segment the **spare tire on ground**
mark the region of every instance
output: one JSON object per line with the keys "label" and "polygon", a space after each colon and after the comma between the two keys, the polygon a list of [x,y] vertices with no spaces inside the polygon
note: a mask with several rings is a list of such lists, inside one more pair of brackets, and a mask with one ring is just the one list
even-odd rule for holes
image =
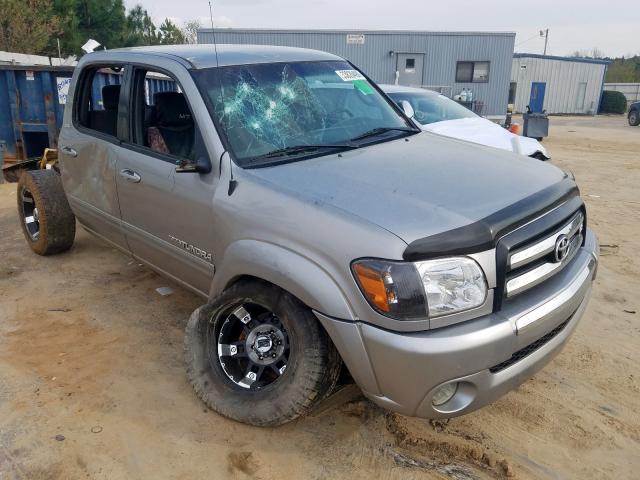
{"label": "spare tire on ground", "polygon": [[28,243],[33,252],[45,256],[67,251],[72,246],[75,236],[75,217],[70,207],[63,189],[60,175],[52,170],[38,170],[36,171],[24,171],[20,176],[17,192],[17,206],[23,232]]}

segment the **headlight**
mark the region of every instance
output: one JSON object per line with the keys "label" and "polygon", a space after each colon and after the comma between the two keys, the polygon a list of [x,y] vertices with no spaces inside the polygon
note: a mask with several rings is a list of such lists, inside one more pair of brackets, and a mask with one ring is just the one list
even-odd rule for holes
{"label": "headlight", "polygon": [[453,257],[415,263],[425,290],[430,317],[434,317],[459,312],[477,307],[483,304],[487,295],[487,283],[483,272],[475,261],[466,257]]}
{"label": "headlight", "polygon": [[466,257],[453,257],[412,263],[387,261],[375,259],[366,259],[355,261],[352,265],[353,274],[359,286],[370,305],[381,314],[394,318],[404,320],[424,318],[428,316],[432,318],[475,308],[483,304],[487,295],[487,283],[483,272],[475,261]]}

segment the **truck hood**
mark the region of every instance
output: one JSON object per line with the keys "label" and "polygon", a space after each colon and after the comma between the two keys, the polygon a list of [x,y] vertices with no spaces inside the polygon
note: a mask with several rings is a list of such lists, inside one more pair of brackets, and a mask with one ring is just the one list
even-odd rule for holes
{"label": "truck hood", "polygon": [[523,155],[530,156],[538,152],[549,158],[545,148],[536,139],[518,136],[504,128],[493,122],[484,118],[478,117],[476,118],[467,118],[443,121],[422,125],[423,130],[442,135],[509,151],[514,151],[513,140],[519,142],[519,150]]}
{"label": "truck hood", "polygon": [[317,204],[327,204],[367,220],[393,233],[408,243],[429,236],[466,226],[483,219],[563,180],[566,176],[561,170],[551,165],[520,155],[426,133],[421,133],[413,136],[342,153],[247,171],[285,191],[292,192]]}

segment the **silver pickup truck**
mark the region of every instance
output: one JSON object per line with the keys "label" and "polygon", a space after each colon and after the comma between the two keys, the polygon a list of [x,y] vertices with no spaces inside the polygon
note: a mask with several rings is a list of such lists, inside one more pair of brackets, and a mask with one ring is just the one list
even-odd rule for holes
{"label": "silver pickup truck", "polygon": [[312,50],[261,46],[205,45],[122,49],[85,55],[74,73],[60,137],[60,169],[23,173],[18,186],[18,208],[27,241],[35,253],[46,255],[69,250],[74,240],[76,220],[90,232],[203,297],[205,304],[194,312],[186,326],[185,353],[188,375],[198,396],[214,411],[253,425],[279,425],[304,414],[330,394],[344,365],[367,397],[379,405],[412,417],[441,418],[465,414],[493,401],[530,377],[562,349],[585,310],[598,261],[597,239],[587,227],[585,207],[572,176],[551,165],[515,154],[418,131],[409,119],[410,111],[388,99],[364,74],[343,58]]}

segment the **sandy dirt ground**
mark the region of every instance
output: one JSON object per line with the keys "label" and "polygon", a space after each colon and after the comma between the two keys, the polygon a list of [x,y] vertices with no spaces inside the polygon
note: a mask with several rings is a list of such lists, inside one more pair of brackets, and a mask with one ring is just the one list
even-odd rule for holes
{"label": "sandy dirt ground", "polygon": [[[569,479],[640,478],[640,256],[640,128],[630,128],[622,117],[552,118],[551,136],[545,141],[555,164],[574,172],[587,204],[590,222],[602,244],[601,264],[591,303],[577,331],[563,352],[533,379],[481,411],[443,423],[414,419],[383,411],[362,398],[354,386],[348,387],[310,416],[278,429],[258,429],[235,423],[205,409],[188,384],[182,361],[182,337],[186,319],[202,301],[81,231],[70,253],[44,259],[31,253],[22,236],[15,208],[15,184],[0,184],[0,479],[278,479],[517,478]],[[176,293],[163,297],[154,291],[157,287],[172,285]]]}

